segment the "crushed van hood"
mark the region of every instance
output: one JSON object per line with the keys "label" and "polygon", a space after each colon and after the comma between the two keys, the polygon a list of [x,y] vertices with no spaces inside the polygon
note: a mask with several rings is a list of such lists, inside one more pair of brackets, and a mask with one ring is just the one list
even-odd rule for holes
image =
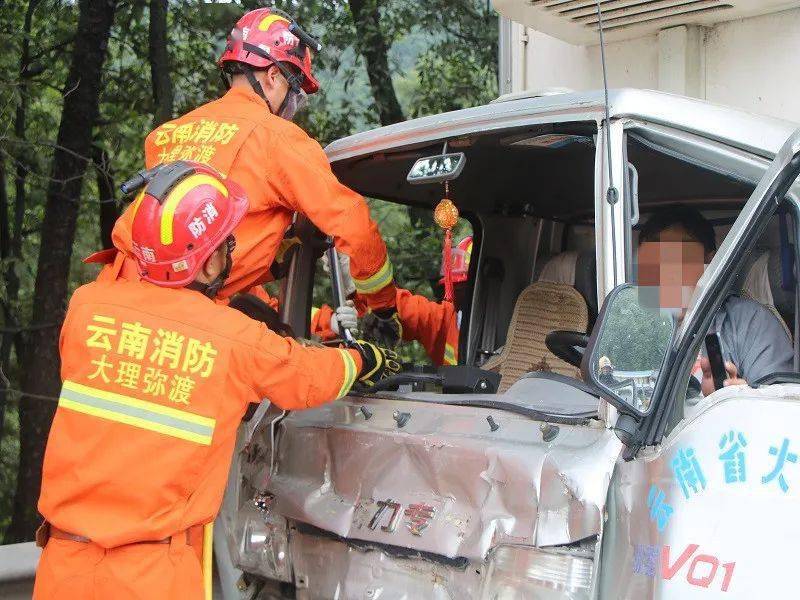
{"label": "crushed van hood", "polygon": [[588,425],[551,425],[498,410],[381,399],[349,398],[320,408],[292,413],[280,423],[274,472],[266,486],[275,499],[271,512],[353,541],[388,545],[451,558],[484,559],[491,548],[504,543],[549,546],[571,543],[600,533],[609,480],[622,446],[614,434],[595,420]]}

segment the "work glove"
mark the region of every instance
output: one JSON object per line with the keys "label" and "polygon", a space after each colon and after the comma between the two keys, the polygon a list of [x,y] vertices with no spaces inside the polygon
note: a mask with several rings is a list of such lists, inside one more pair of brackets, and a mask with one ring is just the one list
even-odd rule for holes
{"label": "work glove", "polygon": [[362,360],[362,368],[357,380],[369,387],[373,386],[380,380],[396,374],[400,371],[401,367],[396,353],[390,350],[385,349],[363,340],[357,340],[350,347],[360,353]]}
{"label": "work glove", "polygon": [[381,347],[392,348],[396,347],[402,339],[403,328],[397,312],[395,308],[371,311],[366,314],[362,320],[362,329],[363,337],[373,341]]}
{"label": "work glove", "polygon": [[[350,260],[349,256],[340,252],[337,252],[338,261],[340,266],[340,271],[342,286],[342,292],[345,298],[350,297],[356,292],[356,288],[355,283],[350,273]],[[326,274],[330,275],[330,266],[329,259],[327,254],[323,254],[322,259],[322,263],[323,269]]]}
{"label": "work glove", "polygon": [[356,333],[358,328],[358,314],[353,302],[349,300],[342,306],[336,308],[331,318],[330,326],[332,331],[339,337],[342,333],[342,329],[348,329],[352,333]]}

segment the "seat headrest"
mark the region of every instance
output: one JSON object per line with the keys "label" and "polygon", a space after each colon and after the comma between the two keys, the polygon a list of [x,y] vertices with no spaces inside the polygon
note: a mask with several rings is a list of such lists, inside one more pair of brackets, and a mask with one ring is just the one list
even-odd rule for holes
{"label": "seat headrest", "polygon": [[746,273],[742,291],[746,296],[764,305],[774,305],[774,301],[770,283],[769,268],[770,252],[767,250],[761,250],[756,256]]}
{"label": "seat headrest", "polygon": [[566,251],[555,255],[548,259],[543,268],[539,276],[538,281],[566,284],[574,287],[575,283],[576,267],[578,256],[578,251]]}
{"label": "seat headrest", "polygon": [[592,249],[579,251],[566,251],[555,255],[546,260],[536,280],[546,282],[567,284],[572,286],[585,298],[589,312],[589,323],[592,324],[597,315],[598,308],[597,295],[597,276],[595,251]]}

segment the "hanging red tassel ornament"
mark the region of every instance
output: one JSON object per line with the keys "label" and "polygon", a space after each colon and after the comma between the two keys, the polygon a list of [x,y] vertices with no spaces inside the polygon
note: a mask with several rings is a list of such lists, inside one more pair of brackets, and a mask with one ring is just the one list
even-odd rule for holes
{"label": "hanging red tassel ornament", "polygon": [[459,216],[459,212],[457,208],[451,200],[447,198],[443,198],[438,204],[434,211],[434,221],[445,231],[443,246],[443,255],[442,259],[444,284],[445,289],[444,298],[446,301],[453,302],[454,298],[454,294],[452,272],[452,230],[458,222]]}

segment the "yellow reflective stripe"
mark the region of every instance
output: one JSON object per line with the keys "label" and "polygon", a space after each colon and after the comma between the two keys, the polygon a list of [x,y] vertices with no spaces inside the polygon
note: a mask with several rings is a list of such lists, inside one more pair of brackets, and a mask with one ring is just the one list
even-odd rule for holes
{"label": "yellow reflective stripe", "polygon": [[355,284],[356,289],[359,293],[366,294],[374,293],[380,290],[393,281],[393,267],[387,256],[383,265],[375,274],[368,278],[364,279],[353,279]]}
{"label": "yellow reflective stripe", "polygon": [[228,193],[227,189],[218,179],[207,174],[199,174],[189,176],[179,183],[170,193],[163,205],[160,227],[160,240],[163,245],[170,245],[173,241],[173,225],[174,215],[179,204],[186,194],[191,189],[197,186],[206,184],[210,185],[219,191],[223,196],[227,197]]}
{"label": "yellow reflective stripe", "polygon": [[214,521],[205,524],[203,531],[202,560],[202,568],[204,587],[204,596],[205,600],[213,600],[213,578],[212,574],[213,568],[213,537]]}
{"label": "yellow reflective stripe", "polygon": [[131,223],[133,223],[139,207],[143,199],[145,194],[145,190],[142,190],[137,196],[132,204],[131,209]]}
{"label": "yellow reflective stripe", "polygon": [[275,14],[271,14],[264,18],[259,24],[258,29],[261,31],[267,31],[272,24],[277,21],[282,21],[288,23],[290,22],[285,18]]}
{"label": "yellow reflective stripe", "polygon": [[450,344],[446,344],[444,351],[444,364],[455,365],[457,364],[457,362],[454,348]]}
{"label": "yellow reflective stripe", "polygon": [[355,362],[352,356],[348,350],[338,349],[342,357],[344,364],[344,380],[336,398],[341,398],[347,394],[354,383],[357,375],[357,370]]}
{"label": "yellow reflective stripe", "polygon": [[60,407],[100,418],[125,424],[204,445],[210,445],[215,427],[215,420],[188,412],[171,408],[79,384],[65,380],[59,401]]}
{"label": "yellow reflective stripe", "polygon": [[216,423],[214,419],[206,417],[185,411],[164,406],[154,403],[140,400],[105,390],[90,387],[67,380],[65,380],[62,389],[66,389],[98,397],[113,402],[144,409],[153,412],[200,425],[213,428]]}
{"label": "yellow reflective stripe", "polygon": [[81,403],[72,401],[64,398],[60,398],[58,406],[61,407],[93,416],[137,427],[204,445],[210,445],[212,437],[181,430],[143,419],[122,414],[102,408],[88,406]]}
{"label": "yellow reflective stripe", "polygon": [[311,310],[311,319],[313,320],[316,315],[319,311],[320,309],[317,307],[312,307]]}

